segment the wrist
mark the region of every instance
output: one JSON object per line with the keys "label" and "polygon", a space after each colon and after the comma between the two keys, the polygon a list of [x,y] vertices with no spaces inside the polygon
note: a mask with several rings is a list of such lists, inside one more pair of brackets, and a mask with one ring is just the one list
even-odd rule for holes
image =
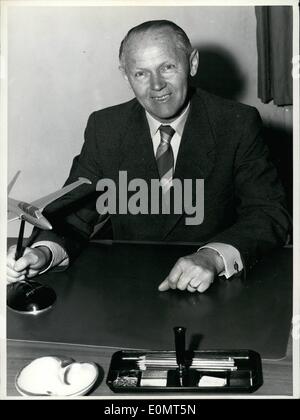
{"label": "wrist", "polygon": [[206,255],[212,261],[212,265],[213,263],[217,275],[224,271],[225,267],[224,265],[224,261],[220,254],[215,250],[210,248],[202,248],[202,249],[198,251]]}
{"label": "wrist", "polygon": [[44,246],[38,246],[35,248],[38,252],[42,253],[43,257],[43,263],[41,267],[41,269],[43,269],[49,265],[52,259],[52,253],[50,249],[48,247]]}

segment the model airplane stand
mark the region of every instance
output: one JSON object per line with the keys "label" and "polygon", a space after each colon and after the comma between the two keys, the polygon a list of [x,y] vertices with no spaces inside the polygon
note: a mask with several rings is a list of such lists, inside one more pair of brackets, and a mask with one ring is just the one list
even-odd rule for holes
{"label": "model airplane stand", "polygon": [[[52,307],[56,299],[56,293],[52,288],[43,285],[33,280],[25,278],[25,279],[7,285],[7,306],[11,309],[17,312],[36,315],[49,309]],[[23,245],[23,239],[24,233],[25,221],[22,217],[19,232],[15,258],[17,260],[22,257],[25,249]]]}
{"label": "model airplane stand", "polygon": [[[48,230],[52,228],[51,223],[43,216],[42,212],[46,206],[66,194],[78,187],[84,184],[92,185],[92,182],[86,178],[79,177],[77,181],[71,183],[65,186],[61,189],[30,203],[17,200],[8,197],[8,212],[10,215],[8,222],[19,218],[21,222],[18,238],[15,260],[21,258],[24,252],[23,240],[25,221],[30,223],[40,229]],[[26,278],[23,280],[12,283],[7,286],[7,306],[11,309],[17,312],[32,314],[37,314],[52,307],[56,299],[56,293],[49,287],[30,279]],[[8,195],[12,188],[20,172],[19,170],[8,186]]]}

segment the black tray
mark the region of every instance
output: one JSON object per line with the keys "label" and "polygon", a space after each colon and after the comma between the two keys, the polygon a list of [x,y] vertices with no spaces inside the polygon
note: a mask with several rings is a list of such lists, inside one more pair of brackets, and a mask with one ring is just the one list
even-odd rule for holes
{"label": "black tray", "polygon": [[[159,369],[152,368],[142,369],[138,364],[138,359],[144,356],[161,357],[172,356],[176,359],[176,351],[125,351],[121,350],[113,354],[106,382],[112,391],[116,393],[179,392],[195,392],[200,393],[204,392],[223,393],[250,393],[258,389],[263,383],[261,363],[260,355],[256,352],[251,350],[207,350],[188,352],[186,357],[188,368],[180,375],[177,367],[167,368],[162,365]],[[219,358],[227,358],[229,357],[234,359],[235,370],[231,371],[220,369],[216,371],[200,368],[195,368],[190,365],[195,358],[200,358],[211,359],[213,362]],[[224,378],[225,386],[198,386],[199,381],[203,375],[220,378]],[[150,385],[147,378],[152,375],[159,378],[159,383]],[[161,385],[162,380],[165,384]],[[145,374],[147,377],[145,383]]]}

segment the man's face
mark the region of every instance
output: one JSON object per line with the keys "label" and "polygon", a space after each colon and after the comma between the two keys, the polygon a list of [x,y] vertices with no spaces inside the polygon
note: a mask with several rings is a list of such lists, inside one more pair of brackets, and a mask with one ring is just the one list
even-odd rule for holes
{"label": "man's face", "polygon": [[190,61],[184,51],[177,46],[175,35],[168,29],[136,35],[130,42],[126,49],[125,58],[125,68],[123,71],[124,76],[129,83],[137,99],[144,108],[155,118],[162,122],[171,122],[180,114],[184,107],[187,95],[188,85],[188,76],[190,72],[193,76],[197,70],[198,62],[198,56],[196,51],[192,52]]}

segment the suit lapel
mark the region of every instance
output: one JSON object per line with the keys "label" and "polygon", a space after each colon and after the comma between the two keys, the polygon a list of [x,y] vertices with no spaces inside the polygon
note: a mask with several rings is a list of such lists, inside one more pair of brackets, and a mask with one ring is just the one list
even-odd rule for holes
{"label": "suit lapel", "polygon": [[119,166],[119,170],[126,170],[128,173],[128,179],[139,178],[146,180],[158,178],[158,172],[154,154],[152,141],[149,128],[144,109],[143,109],[138,102],[134,106],[133,112],[128,122],[127,130],[124,136],[120,149]]}
{"label": "suit lapel", "polygon": [[[182,182],[186,179],[207,179],[214,165],[215,155],[215,145],[214,134],[211,127],[207,113],[207,110],[204,103],[199,95],[195,94],[191,100],[191,105],[189,115],[184,130],[177,158],[174,178],[179,178]],[[174,228],[184,214],[180,215],[170,215],[165,222],[163,234],[164,240]],[[195,189],[193,185],[193,200],[195,200]]]}
{"label": "suit lapel", "polygon": [[206,108],[200,97],[195,94],[192,99],[190,111],[184,130],[178,154],[174,177],[182,180],[194,177],[206,179],[214,165],[214,153],[215,143],[213,133],[209,121]]}

